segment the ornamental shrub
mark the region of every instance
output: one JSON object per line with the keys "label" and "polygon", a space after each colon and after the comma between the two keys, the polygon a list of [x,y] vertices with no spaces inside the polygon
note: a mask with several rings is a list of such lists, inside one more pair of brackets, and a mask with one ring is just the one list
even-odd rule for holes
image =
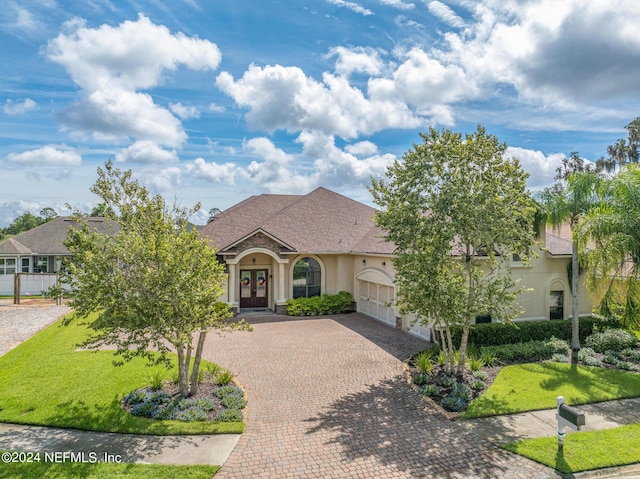
{"label": "ornamental shrub", "polygon": [[484,382],[488,381],[489,379],[489,374],[484,371],[474,371],[473,374],[474,378],[478,379]]}
{"label": "ornamental shrub", "polygon": [[234,395],[228,395],[221,399],[221,404],[228,409],[242,409],[247,406],[247,401],[242,397]]}
{"label": "ornamental shrub", "polygon": [[221,399],[227,396],[232,395],[243,397],[243,393],[241,389],[236,386],[232,385],[227,385],[225,386],[218,387],[213,390],[213,394],[217,397]]}
{"label": "ornamental shrub", "polygon": [[481,391],[485,389],[486,385],[486,383],[480,379],[474,379],[474,380],[470,382],[469,386],[471,390],[477,391]]}
{"label": "ornamental shrub", "polygon": [[353,296],[348,292],[342,291],[333,295],[325,294],[308,298],[303,298],[289,299],[286,301],[287,309],[287,314],[291,316],[298,316],[321,315],[347,313],[352,311]]}
{"label": "ornamental shrub", "polygon": [[445,410],[453,412],[459,412],[465,410],[467,406],[467,402],[462,399],[457,397],[448,396],[442,400],[440,404]]}
{"label": "ornamental shrub", "polygon": [[434,384],[429,384],[425,385],[419,389],[419,393],[426,396],[436,396],[440,394],[441,392],[441,388]]}
{"label": "ornamental shrub", "polygon": [[201,407],[194,405],[176,414],[175,419],[186,422],[205,421],[208,415],[206,411]]}
{"label": "ornamental shrub", "polygon": [[623,329],[609,329],[604,331],[595,333],[586,338],[585,345],[592,348],[597,352],[604,353],[608,351],[621,351],[625,349],[635,347],[638,340],[636,336],[632,333]]}
{"label": "ornamental shrub", "polygon": [[244,420],[243,414],[240,410],[234,409],[225,409],[218,414],[215,421],[224,422],[240,422]]}
{"label": "ornamental shrub", "polygon": [[413,383],[418,386],[422,386],[428,382],[428,378],[427,374],[423,373],[418,373],[413,376]]}

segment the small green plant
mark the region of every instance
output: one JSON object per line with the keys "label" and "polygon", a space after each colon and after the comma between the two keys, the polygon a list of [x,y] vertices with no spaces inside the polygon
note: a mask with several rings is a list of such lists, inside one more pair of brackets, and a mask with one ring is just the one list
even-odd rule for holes
{"label": "small green plant", "polygon": [[487,350],[483,350],[482,349],[480,358],[486,366],[491,367],[492,367],[498,364],[498,357],[496,353],[492,351]]}
{"label": "small green plant", "polygon": [[552,349],[554,353],[568,354],[570,347],[568,342],[564,340],[553,337],[547,341],[547,345]]}
{"label": "small green plant", "polygon": [[603,356],[602,361],[604,363],[616,366],[620,360],[619,359],[618,355],[617,355],[613,352],[609,351]]}
{"label": "small green plant", "polygon": [[456,397],[448,396],[442,400],[440,404],[446,410],[452,412],[459,412],[465,410],[467,406],[466,402],[460,398]]}
{"label": "small green plant", "polygon": [[234,374],[227,370],[223,370],[218,374],[217,379],[218,384],[222,386],[229,385],[227,384],[231,383],[235,376]]}
{"label": "small green plant", "polygon": [[635,364],[629,361],[619,361],[617,365],[618,368],[629,371],[637,371],[639,367]]}
{"label": "small green plant", "polygon": [[149,383],[151,391],[158,391],[162,389],[165,376],[162,370],[158,371],[155,371],[147,375],[147,380]]}
{"label": "small green plant", "polygon": [[462,383],[457,383],[453,385],[453,386],[450,392],[451,397],[459,398],[468,403],[471,400],[472,396],[470,389],[466,384]]}
{"label": "small green plant", "polygon": [[555,353],[551,358],[551,361],[561,363],[567,363],[570,361],[569,360],[566,354],[559,353]]}
{"label": "small green plant", "polygon": [[225,409],[218,414],[215,421],[224,422],[240,422],[244,420],[243,414],[241,410],[233,409]]}
{"label": "small green plant", "polygon": [[204,369],[211,379],[216,380],[217,376],[223,369],[222,367],[215,363],[207,363],[204,368]]}
{"label": "small green plant", "polygon": [[470,389],[471,389],[475,391],[481,391],[485,389],[486,387],[486,383],[480,379],[475,378],[477,379],[472,380],[469,385]]}
{"label": "small green plant", "polygon": [[636,362],[640,362],[640,351],[635,350],[630,348],[626,348],[620,352],[621,356],[627,360],[633,361]]}
{"label": "small green plant", "polygon": [[416,356],[414,362],[416,367],[420,372],[424,373],[428,373],[432,370],[433,366],[432,357],[432,353],[428,350],[422,352]]}
{"label": "small green plant", "polygon": [[484,371],[474,371],[473,374],[474,378],[481,380],[485,382],[489,380],[489,374]]}
{"label": "small green plant", "polygon": [[213,394],[217,397],[221,399],[229,395],[234,395],[242,397],[243,393],[241,389],[233,385],[227,385],[218,387],[213,390]]}
{"label": "small green plant", "polygon": [[441,388],[434,384],[426,384],[419,389],[419,393],[423,395],[428,396],[430,397],[439,395],[441,392]]}
{"label": "small green plant", "polygon": [[413,383],[417,385],[417,386],[421,386],[427,383],[428,381],[428,375],[424,373],[421,372],[414,375],[413,376]]}
{"label": "small green plant", "polygon": [[444,376],[440,379],[439,383],[441,387],[448,388],[453,387],[456,383],[455,379],[449,376]]}
{"label": "small green plant", "polygon": [[471,357],[468,361],[468,366],[471,371],[477,371],[481,370],[484,365],[484,360],[483,362],[482,358]]}
{"label": "small green plant", "polygon": [[247,406],[247,401],[242,397],[234,395],[228,395],[221,399],[221,403],[225,408],[230,409],[242,409]]}

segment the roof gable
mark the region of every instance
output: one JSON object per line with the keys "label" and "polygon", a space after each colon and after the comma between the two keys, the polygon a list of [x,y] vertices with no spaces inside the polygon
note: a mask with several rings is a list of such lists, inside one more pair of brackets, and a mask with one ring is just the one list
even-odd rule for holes
{"label": "roof gable", "polygon": [[[79,225],[71,217],[58,217],[54,219],[25,232],[19,234],[0,243],[0,252],[4,252],[5,248],[11,248],[11,244],[19,243],[23,248],[23,252],[17,252],[12,254],[66,255],[69,255],[69,250],[63,244],[66,239],[70,227]],[[90,228],[95,231],[105,233],[111,232],[110,224],[105,218],[99,217],[91,217],[86,219]]]}
{"label": "roof gable", "polygon": [[253,196],[218,215],[214,220],[202,228],[200,233],[207,238],[221,251],[229,249],[259,230],[291,249],[300,252],[333,253],[361,251],[361,246],[378,253],[388,253],[393,250],[378,239],[382,232],[371,238],[371,234],[376,227],[373,221],[375,209],[327,189],[320,187],[305,195],[267,195]]}

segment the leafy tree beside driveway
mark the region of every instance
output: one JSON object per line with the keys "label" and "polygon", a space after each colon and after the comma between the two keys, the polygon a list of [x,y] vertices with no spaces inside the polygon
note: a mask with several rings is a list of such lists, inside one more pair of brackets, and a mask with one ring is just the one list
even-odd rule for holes
{"label": "leafy tree beside driveway", "polygon": [[454,356],[449,327],[462,324],[463,330],[457,374],[461,375],[464,368],[469,329],[476,316],[488,314],[498,320],[508,321],[521,313],[515,300],[521,289],[509,273],[509,260],[515,252],[526,264],[534,241],[534,203],[526,189],[526,174],[517,160],[504,158],[506,146],[479,126],[473,134],[462,135],[449,130],[437,131],[432,128],[421,136],[424,143],[416,145],[388,169],[385,180],[373,180],[371,190],[375,203],[382,208],[376,215],[376,223],[385,230],[387,239],[395,244],[393,263],[396,273],[399,307],[414,312],[422,322],[432,320],[447,332],[446,349],[449,353],[449,368],[453,370]]}
{"label": "leafy tree beside driveway", "polygon": [[[110,235],[93,232],[84,218],[76,217],[83,227],[71,229],[65,244],[74,256],[60,282],[70,287],[72,294],[73,318],[86,318],[92,313],[98,313],[97,319],[89,325],[96,333],[83,344],[89,348],[115,347],[124,361],[138,356],[169,365],[168,353],[174,348],[178,358],[180,395],[185,396],[197,394],[198,374],[204,341],[209,330],[251,329],[244,321],[235,322],[227,305],[218,301],[226,279],[223,267],[216,259],[216,251],[193,230],[187,230],[187,217],[198,209],[189,210],[175,206],[169,207],[160,195],[151,196],[145,187],[132,180],[130,171],[123,172],[107,162],[104,169],[98,167],[98,179],[91,189],[105,205],[104,215],[114,228]],[[193,358],[193,368],[190,375],[188,370]]]}

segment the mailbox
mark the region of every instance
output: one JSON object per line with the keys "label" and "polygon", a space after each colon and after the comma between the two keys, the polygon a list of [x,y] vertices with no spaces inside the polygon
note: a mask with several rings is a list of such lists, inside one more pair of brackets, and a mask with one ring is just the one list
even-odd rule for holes
{"label": "mailbox", "polygon": [[558,413],[560,417],[564,419],[570,423],[578,428],[586,424],[585,418],[585,414],[572,407],[567,405],[563,403],[558,407]]}

